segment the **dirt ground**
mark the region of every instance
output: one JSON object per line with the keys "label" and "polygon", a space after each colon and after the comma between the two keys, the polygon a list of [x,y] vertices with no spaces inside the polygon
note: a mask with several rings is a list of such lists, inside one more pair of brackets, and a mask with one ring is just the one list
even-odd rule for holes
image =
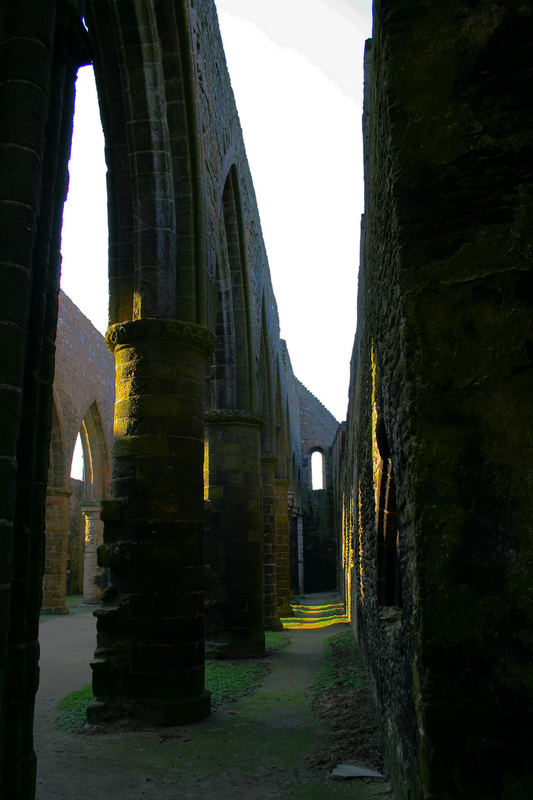
{"label": "dirt ground", "polygon": [[[89,612],[47,619],[41,626],[41,679],[35,710],[35,749],[38,757],[37,800],[55,800],[97,797],[101,800],[143,800],[155,797],[159,800],[260,799],[328,800],[332,798],[359,800],[391,796],[385,780],[332,780],[330,770],[337,762],[360,763],[376,767],[380,752],[360,752],[347,735],[364,704],[359,697],[335,697],[335,691],[320,699],[321,708],[312,710],[308,691],[319,664],[322,640],[344,629],[346,625],[288,631],[292,645],[270,657],[269,672],[256,693],[216,710],[207,720],[191,725],[162,729],[98,732],[90,729],[80,734],[55,727],[57,701],[67,694],[88,684],[91,678],[89,662],[95,647],[95,620]],[[359,728],[364,733],[371,724],[366,711]]]}

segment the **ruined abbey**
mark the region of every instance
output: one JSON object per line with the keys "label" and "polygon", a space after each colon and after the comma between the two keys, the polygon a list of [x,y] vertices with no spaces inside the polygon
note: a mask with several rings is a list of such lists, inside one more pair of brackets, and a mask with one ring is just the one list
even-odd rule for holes
{"label": "ruined abbey", "polygon": [[[19,800],[34,798],[33,708],[39,677],[39,612],[62,613],[68,580],[77,580],[88,602],[99,602],[90,719],[103,725],[122,717],[152,725],[187,724],[211,713],[204,681],[204,654],[250,656],[264,652],[264,631],[278,629],[295,593],[336,586],[347,605],[378,705],[386,764],[397,800],[523,800],[533,797],[533,529],[532,522],[533,274],[533,5],[524,0],[374,0],[373,34],[365,55],[365,195],[357,317],[347,420],[340,426],[294,376],[279,324],[251,177],[212,0],[0,0],[1,427],[0,449],[0,797]],[[94,66],[106,146],[109,230],[109,326],[105,346],[59,287],[62,210],[67,188],[76,71],[87,62]],[[79,432],[85,457],[84,482],[70,481],[70,458]],[[315,450],[323,455],[324,491],[310,490],[310,457]],[[69,543],[69,516],[77,514],[82,550]]]}

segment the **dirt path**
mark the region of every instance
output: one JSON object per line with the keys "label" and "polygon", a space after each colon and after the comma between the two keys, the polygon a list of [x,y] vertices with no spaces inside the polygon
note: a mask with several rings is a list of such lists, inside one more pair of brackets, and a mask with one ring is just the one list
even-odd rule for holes
{"label": "dirt path", "polygon": [[332,781],[323,772],[305,767],[305,756],[324,733],[310,709],[304,692],[310,685],[319,662],[323,639],[343,629],[341,625],[318,629],[289,631],[292,645],[272,658],[271,671],[255,694],[214,713],[204,722],[188,726],[144,731],[77,734],[54,728],[56,700],[90,682],[89,661],[94,651],[95,625],[91,614],[76,614],[47,620],[41,627],[41,683],[36,703],[35,746],[38,758],[37,800],[55,800],[97,797],[101,800],[142,800],[150,798],[161,800],[227,800],[235,798],[250,800],[276,799],[325,800],[331,798],[365,800],[385,795],[386,786],[380,782],[370,783]]}

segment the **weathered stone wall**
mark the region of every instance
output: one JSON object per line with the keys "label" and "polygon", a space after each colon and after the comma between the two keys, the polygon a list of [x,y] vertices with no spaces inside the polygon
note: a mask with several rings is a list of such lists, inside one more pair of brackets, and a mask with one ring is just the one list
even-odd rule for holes
{"label": "weathered stone wall", "polygon": [[[53,392],[52,436],[48,472],[47,507],[47,521],[45,535],[45,560],[42,608],[42,613],[66,613],[65,593],[72,580],[72,591],[82,591],[84,582],[84,538],[85,521],[82,514],[82,504],[87,501],[98,503],[109,495],[110,485],[115,371],[113,357],[106,347],[104,338],[64,293],[60,291],[59,299]],[[82,442],[86,472],[82,486],[71,486],[70,471],[76,440],[80,432]],[[68,562],[72,573],[67,577]],[[89,570],[95,572],[96,563]]]}
{"label": "weathered stone wall", "polygon": [[1,531],[0,562],[0,741],[0,792],[7,797],[32,797],[35,783],[35,759],[32,748],[31,723],[38,676],[38,650],[37,637],[44,549],[45,503],[49,453],[55,333],[56,329],[61,211],[66,192],[74,93],[73,88],[75,69],[85,61],[83,28],[75,4],[28,0],[20,4],[0,3],[0,103],[2,123],[0,185],[0,260],[2,265],[0,374],[2,418],[0,437]]}
{"label": "weathered stone wall", "polygon": [[66,595],[83,594],[84,560],[84,523],[81,510],[84,489],[83,482],[71,478],[71,486],[72,492],[69,505],[69,521],[66,576]]}
{"label": "weathered stone wall", "polygon": [[398,798],[525,798],[533,793],[530,764],[533,699],[531,661],[533,533],[530,514],[531,368],[531,299],[532,115],[533,77],[531,69],[533,10],[524,2],[426,2],[375,1],[373,38],[367,49],[364,132],[366,187],[358,318],[343,463],[338,481],[345,528],[356,563],[347,578],[347,590],[355,600],[355,626],[370,669],[381,712],[386,756]]}
{"label": "weathered stone wall", "polygon": [[[70,474],[70,465],[76,439],[88,410],[94,403],[100,416],[105,449],[109,460],[112,449],[114,396],[115,391],[114,359],[105,344],[105,339],[62,290],[59,297],[54,380],[54,396],[61,418],[60,422],[64,451],[68,462],[67,467]],[[109,491],[109,474],[105,477]],[[105,467],[109,472],[109,464]]]}

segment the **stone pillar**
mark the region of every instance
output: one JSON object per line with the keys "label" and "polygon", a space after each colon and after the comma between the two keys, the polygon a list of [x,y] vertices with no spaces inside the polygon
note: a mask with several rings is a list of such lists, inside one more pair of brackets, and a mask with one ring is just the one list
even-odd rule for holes
{"label": "stone pillar", "polygon": [[300,595],[304,595],[304,554],[303,531],[303,517],[300,513],[297,518],[297,538],[298,560],[298,591]]}
{"label": "stone pillar", "polygon": [[97,565],[97,549],[103,542],[103,523],[100,516],[101,512],[101,503],[97,502],[84,503],[81,507],[85,525],[84,546],[83,602],[91,604],[100,602],[102,593],[108,583],[108,570]]}
{"label": "stone pillar", "polygon": [[41,614],[64,614],[68,613],[66,606],[66,580],[69,522],[70,517],[69,513],[70,497],[72,493],[70,489],[49,487],[46,496],[45,565],[43,584],[43,596]]}
{"label": "stone pillar", "polygon": [[278,458],[276,454],[263,453],[261,457],[263,496],[263,526],[264,548],[265,624],[265,629],[273,631],[282,630],[282,625],[279,617],[277,597],[276,554],[275,548],[276,532],[276,501],[275,468]]}
{"label": "stone pillar", "polygon": [[290,586],[290,549],[289,526],[288,491],[290,483],[289,479],[278,478],[275,480],[276,498],[276,532],[275,543],[278,611],[280,618],[293,615],[291,605],[292,594]]}
{"label": "stone pillar", "polygon": [[207,619],[209,652],[215,657],[250,657],[264,654],[264,592],[260,449],[261,417],[251,412],[232,410],[209,411],[206,417],[208,442],[209,476],[208,494],[210,506],[209,546],[216,544],[220,555],[217,579],[223,591],[209,606]]}
{"label": "stone pillar", "polygon": [[206,355],[214,344],[211,332],[199,326],[174,320],[142,319],[110,326],[106,339],[115,356],[116,374],[112,500],[103,502],[104,544],[99,550],[99,566],[110,568],[110,585],[103,594],[103,607],[97,610],[97,648],[92,666],[95,701],[88,709],[88,719],[93,722],[127,718],[158,725],[187,723],[209,715],[210,697],[204,689],[204,596],[201,539],[203,507],[204,388]]}

